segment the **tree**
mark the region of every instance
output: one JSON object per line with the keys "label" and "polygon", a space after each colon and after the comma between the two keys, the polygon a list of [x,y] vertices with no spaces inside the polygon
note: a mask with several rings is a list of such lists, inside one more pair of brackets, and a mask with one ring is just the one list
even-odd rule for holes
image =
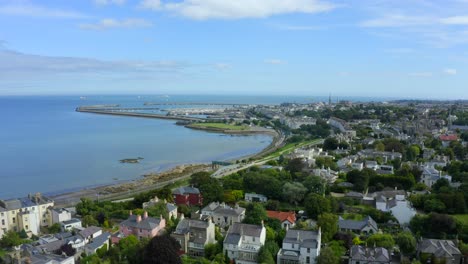
{"label": "tree", "polygon": [[416,247],[416,240],[414,236],[414,235],[409,232],[403,232],[398,235],[396,241],[399,247],[401,252],[406,255],[415,253]]}
{"label": "tree", "polygon": [[286,170],[290,171],[290,173],[294,175],[294,174],[302,171],[305,167],[306,166],[302,158],[294,158],[296,159],[291,159],[288,163],[285,168]]}
{"label": "tree", "polygon": [[283,195],[284,199],[290,203],[297,205],[298,202],[302,201],[307,191],[307,190],[301,183],[297,182],[288,182],[284,184],[283,189]]}
{"label": "tree", "polygon": [[374,144],[374,149],[377,151],[384,151],[385,149],[385,145],[381,142],[379,141]]}
{"label": "tree", "polygon": [[182,264],[181,258],[179,257],[178,252],[180,249],[180,244],[173,238],[168,235],[164,235],[162,236],[157,236],[153,237],[145,248],[143,256],[143,263],[148,264]]}
{"label": "tree", "polygon": [[314,193],[310,193],[305,200],[305,210],[308,216],[312,218],[317,219],[318,216],[323,213],[327,213],[331,212],[331,206],[330,201],[326,198],[320,195]]}
{"label": "tree", "polygon": [[121,255],[122,257],[130,263],[137,263],[140,257],[141,244],[137,237],[133,235],[130,235],[124,238],[123,238],[119,241],[118,248],[120,249]]}
{"label": "tree", "polygon": [[339,264],[340,262],[340,257],[336,256],[333,250],[329,247],[326,247],[321,249],[320,254],[317,258],[317,264]]}
{"label": "tree", "polygon": [[95,226],[96,226],[98,225],[98,221],[91,215],[85,215],[82,219],[82,223],[84,227]]}
{"label": "tree", "polygon": [[367,189],[369,182],[370,175],[374,175],[376,171],[370,170],[373,172],[369,172],[367,168],[360,171],[355,169],[348,172],[346,176],[348,181],[354,184],[353,189],[356,191],[361,192]]}
{"label": "tree", "polygon": [[55,252],[56,255],[62,255],[62,253],[65,253],[67,257],[68,256],[74,256],[76,252],[76,249],[71,246],[73,245],[69,244],[64,244],[57,250]]}
{"label": "tree", "polygon": [[322,213],[318,218],[317,225],[320,226],[322,234],[322,240],[325,242],[331,241],[334,235],[337,233],[338,229],[338,218],[335,214],[327,213]]}
{"label": "tree", "polygon": [[326,184],[326,180],[318,176],[308,176],[303,183],[304,187],[305,187],[309,190],[307,191],[318,194],[322,194],[321,195],[325,193]]}
{"label": "tree", "polygon": [[395,244],[395,242],[392,236],[388,234],[373,234],[366,240],[367,244],[367,245],[371,246],[382,247],[389,249],[389,250],[393,248]]}
{"label": "tree", "polygon": [[9,230],[11,231],[6,232],[0,240],[0,246],[3,248],[8,248],[18,246],[24,243],[26,241],[20,237],[18,233],[13,231],[14,230]]}
{"label": "tree", "polygon": [[323,144],[323,148],[326,150],[336,150],[339,144],[338,140],[335,138],[326,138]]}
{"label": "tree", "polygon": [[258,257],[258,263],[268,263],[275,264],[275,262],[276,256],[279,250],[279,246],[275,242],[271,240],[267,240],[264,246],[260,249]]}
{"label": "tree", "polygon": [[59,223],[56,223],[52,225],[48,228],[49,233],[53,234],[58,233],[61,231],[61,227]]}
{"label": "tree", "polygon": [[265,209],[261,204],[257,203],[250,203],[247,207],[246,209],[246,213],[245,217],[243,221],[244,223],[251,224],[260,225],[263,220],[267,219],[267,214]]}
{"label": "tree", "polygon": [[444,189],[443,188],[443,187],[450,188],[450,184],[448,180],[444,178],[439,178],[432,186],[432,191],[436,193]]}

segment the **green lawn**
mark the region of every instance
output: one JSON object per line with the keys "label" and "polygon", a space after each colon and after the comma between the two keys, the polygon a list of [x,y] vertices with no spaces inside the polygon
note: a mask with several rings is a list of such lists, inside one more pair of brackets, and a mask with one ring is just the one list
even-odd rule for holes
{"label": "green lawn", "polygon": [[236,125],[220,123],[193,123],[195,124],[191,124],[191,126],[203,128],[211,128],[227,130],[246,130],[250,127],[243,125]]}
{"label": "green lawn", "polygon": [[320,140],[321,139],[313,139],[315,140],[310,140],[298,143],[289,143],[272,153],[270,154],[266,157],[263,159],[270,159],[275,157],[279,157],[280,155],[287,154],[291,152],[295,149],[314,143]]}

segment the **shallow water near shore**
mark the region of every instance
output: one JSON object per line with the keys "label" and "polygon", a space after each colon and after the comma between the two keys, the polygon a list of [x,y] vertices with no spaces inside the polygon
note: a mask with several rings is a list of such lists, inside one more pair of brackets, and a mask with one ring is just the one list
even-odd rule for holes
{"label": "shallow water near shore", "polygon": [[[193,130],[175,125],[175,121],[141,118],[109,116],[75,112],[75,108],[80,105],[99,104],[119,104],[130,107],[139,106],[147,101],[168,100],[164,97],[141,98],[134,96],[95,96],[82,100],[77,96],[65,97],[0,97],[0,199],[18,197],[37,192],[53,194],[85,187],[114,183],[120,181],[136,179],[147,173],[165,170],[179,164],[210,162],[214,160],[229,160],[256,153],[268,146],[272,140],[271,136],[261,135],[237,136]],[[138,164],[119,163],[120,159],[143,157]],[[198,101],[205,102],[202,97]],[[178,100],[187,100],[185,97]]]}

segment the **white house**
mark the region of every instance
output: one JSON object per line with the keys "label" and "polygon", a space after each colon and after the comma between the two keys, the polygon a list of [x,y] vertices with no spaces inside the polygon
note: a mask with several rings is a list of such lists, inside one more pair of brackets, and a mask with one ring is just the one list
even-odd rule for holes
{"label": "white house", "polygon": [[219,226],[223,227],[231,225],[234,223],[242,222],[245,216],[245,208],[239,207],[236,203],[235,207],[231,207],[223,203],[216,202],[212,202],[201,210],[201,219],[205,219],[208,217],[212,217],[214,223]]}
{"label": "white house", "polygon": [[88,256],[89,255],[96,253],[97,250],[101,248],[106,247],[107,251],[109,248],[109,242],[111,235],[110,233],[106,232],[98,236],[94,238],[93,238],[92,242],[86,245],[85,248],[85,252]]}
{"label": "white house", "polygon": [[384,191],[372,193],[367,195],[364,199],[366,201],[371,201],[375,202],[375,208],[381,211],[386,212],[391,212],[392,214],[397,220],[401,225],[405,225],[409,224],[410,220],[416,215],[416,211],[408,200],[406,200],[406,192],[402,190],[394,190],[390,191]]}
{"label": "white house", "polygon": [[74,218],[69,220],[61,222],[61,229],[64,231],[70,231],[74,229],[81,229],[82,227],[82,223],[80,219]]}
{"label": "white house", "polygon": [[51,224],[59,223],[70,220],[71,218],[71,212],[64,208],[51,208],[49,209],[51,216]]}
{"label": "white house", "polygon": [[223,243],[223,250],[230,260],[234,260],[238,264],[252,264],[257,263],[258,253],[261,247],[265,244],[266,234],[266,229],[263,225],[254,225],[238,223],[234,223],[229,229]]}
{"label": "white house", "polygon": [[446,174],[442,176],[442,171],[437,170],[433,167],[424,166],[422,169],[423,171],[420,182],[424,183],[426,186],[430,187],[436,182],[440,179],[444,178],[448,180],[450,184],[452,182],[452,178],[451,176]]}
{"label": "white house", "polygon": [[265,202],[269,199],[267,197],[261,194],[251,193],[245,193],[245,201],[252,202]]}
{"label": "white house", "polygon": [[277,258],[277,264],[288,264],[292,263],[305,264],[316,264],[316,258],[320,255],[321,241],[321,230],[319,227],[318,231],[295,230],[291,229],[287,231],[286,235],[283,241],[282,247],[278,253]]}
{"label": "white house", "polygon": [[98,227],[94,226],[91,226],[79,232],[79,234],[83,239],[85,242],[85,244],[87,244],[95,238],[101,235],[102,233],[102,229]]}

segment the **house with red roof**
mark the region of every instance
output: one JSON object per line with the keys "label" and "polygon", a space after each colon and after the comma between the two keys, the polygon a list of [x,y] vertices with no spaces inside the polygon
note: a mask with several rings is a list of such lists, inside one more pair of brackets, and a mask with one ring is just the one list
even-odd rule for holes
{"label": "house with red roof", "polygon": [[281,222],[281,226],[286,229],[288,229],[294,227],[296,223],[296,215],[294,211],[286,212],[277,211],[273,211],[267,210],[267,216],[270,218],[277,219]]}
{"label": "house with red roof", "polygon": [[442,144],[444,147],[448,147],[449,146],[451,142],[456,141],[460,140],[459,139],[457,134],[443,134],[439,136],[439,138],[442,142]]}

